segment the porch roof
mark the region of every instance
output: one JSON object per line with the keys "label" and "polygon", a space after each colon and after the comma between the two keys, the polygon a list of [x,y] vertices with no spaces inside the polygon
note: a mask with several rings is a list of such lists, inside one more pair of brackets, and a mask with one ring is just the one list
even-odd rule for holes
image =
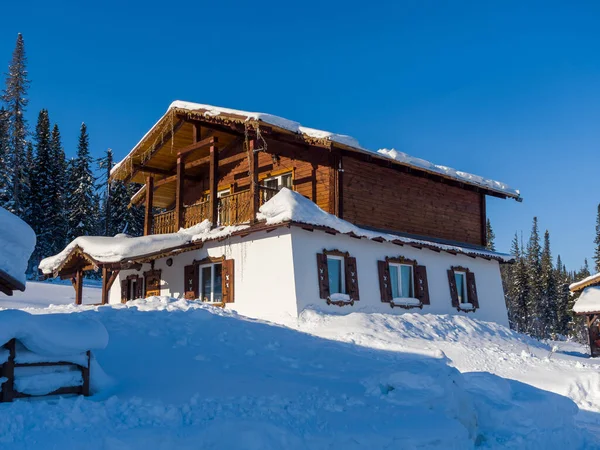
{"label": "porch roof", "polygon": [[570,292],[578,292],[582,290],[591,285],[600,284],[600,273],[596,273],[587,277],[584,279],[569,285]]}
{"label": "porch roof", "polygon": [[596,314],[600,314],[600,286],[590,286],[585,288],[573,306],[573,310],[577,315]]}
{"label": "porch roof", "polygon": [[[393,149],[381,149],[375,152],[362,147],[356,139],[350,136],[305,127],[297,122],[270,114],[244,111],[182,101],[174,101],[169,107],[167,111],[133,148],[126,157],[111,170],[111,179],[144,183],[144,176],[139,167],[152,159],[154,167],[173,169],[178,150],[192,143],[192,124],[182,119],[182,117],[200,122],[228,128],[230,132],[235,131],[239,134],[243,134],[246,128],[256,131],[259,127],[294,136],[305,143],[330,148],[335,147],[345,150],[366,154],[374,158],[382,159],[417,170],[479,188],[491,194],[505,198],[513,198],[521,202],[520,192],[501,182],[457,170],[446,166],[438,165]],[[232,144],[232,134],[218,132],[214,134],[226,145]],[[168,184],[160,189],[169,190]],[[165,196],[171,196],[170,192],[165,192]],[[158,192],[159,201],[162,193]]]}

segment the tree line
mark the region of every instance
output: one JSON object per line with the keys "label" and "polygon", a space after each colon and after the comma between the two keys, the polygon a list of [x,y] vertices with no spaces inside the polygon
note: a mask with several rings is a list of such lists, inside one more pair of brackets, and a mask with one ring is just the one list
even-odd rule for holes
{"label": "tree line", "polygon": [[35,129],[31,130],[26,119],[26,110],[29,102],[28,91],[30,84],[23,36],[19,33],[6,76],[5,83],[0,100],[0,206],[19,216],[32,227],[37,236],[37,242],[28,267],[30,279],[38,276],[37,267],[41,259],[58,253],[72,240],[79,236],[92,235],[105,235],[110,236],[120,233],[140,236],[143,232],[143,207],[128,207],[130,198],[138,187],[117,181],[108,184],[108,176],[113,163],[111,149],[107,150],[104,157],[94,160],[90,152],[89,136],[86,124],[81,124],[75,156],[68,158],[63,147],[58,123],[52,124],[48,110],[44,108],[39,112]]}
{"label": "tree line", "polygon": [[[585,340],[583,322],[581,318],[573,314],[572,308],[579,295],[569,292],[569,285],[591,275],[587,257],[579,270],[568,271],[559,254],[555,261],[552,256],[549,231],[545,230],[542,238],[540,234],[538,218],[534,217],[530,234],[526,242],[522,235],[515,233],[510,252],[514,257],[514,263],[501,265],[501,273],[510,327],[516,331],[528,334],[539,339],[554,339],[561,336],[574,338],[578,340]],[[600,205],[598,205],[594,259],[596,272],[600,272]],[[493,229],[488,218],[487,225],[487,246],[489,250],[495,250]]]}

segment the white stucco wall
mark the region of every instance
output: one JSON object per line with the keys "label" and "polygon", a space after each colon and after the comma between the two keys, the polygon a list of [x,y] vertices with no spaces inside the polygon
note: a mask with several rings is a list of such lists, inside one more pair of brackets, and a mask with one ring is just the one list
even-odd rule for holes
{"label": "white stucco wall", "polygon": [[[354,238],[343,235],[330,235],[317,231],[311,232],[292,226],[292,240],[298,308],[299,313],[306,308],[313,308],[339,314],[344,314],[357,311],[400,314],[410,312],[469,315],[469,317],[508,325],[508,319],[498,262],[477,258],[409,247]],[[377,261],[400,255],[416,260],[421,265],[426,265],[431,305],[424,306],[422,310],[414,309],[391,308],[389,304],[381,302]],[[346,251],[356,258],[360,298],[353,306],[347,305],[341,307],[327,304],[319,295],[316,255],[324,249]],[[475,312],[459,312],[456,308],[452,307],[447,272],[451,266],[463,266],[469,268],[475,275],[480,308]]]}
{"label": "white stucco wall", "polygon": [[[296,316],[297,310],[295,299],[295,285],[292,255],[291,234],[289,229],[282,228],[269,233],[263,232],[253,234],[244,238],[236,237],[219,242],[207,242],[203,248],[173,256],[173,266],[167,267],[165,257],[155,261],[155,269],[161,269],[161,295],[182,298],[184,285],[184,267],[194,260],[200,260],[208,256],[215,257],[224,256],[228,259],[234,259],[235,275],[234,281],[235,291],[235,303],[229,303],[226,307],[246,316],[278,321],[282,316]],[[110,292],[110,303],[121,303],[120,281],[132,274],[143,276],[143,272],[150,269],[150,264],[144,264],[140,271],[131,270],[121,271]]]}

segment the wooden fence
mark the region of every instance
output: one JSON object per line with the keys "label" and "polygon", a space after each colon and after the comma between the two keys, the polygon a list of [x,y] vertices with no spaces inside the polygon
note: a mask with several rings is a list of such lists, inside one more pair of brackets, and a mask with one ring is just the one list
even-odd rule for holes
{"label": "wooden fence", "polygon": [[0,378],[8,379],[1,385],[0,398],[0,402],[11,402],[15,399],[20,398],[39,396],[20,392],[15,389],[15,368],[28,367],[49,367],[70,366],[75,367],[81,371],[82,384],[75,386],[67,386],[59,388],[54,391],[40,396],[60,395],[73,394],[88,396],[90,395],[90,351],[86,351],[87,364],[86,366],[71,362],[66,362],[62,361],[56,362],[41,362],[19,363],[15,362],[16,356],[16,340],[12,339],[8,343],[4,344],[3,348],[9,351],[9,355],[7,361],[0,366]]}

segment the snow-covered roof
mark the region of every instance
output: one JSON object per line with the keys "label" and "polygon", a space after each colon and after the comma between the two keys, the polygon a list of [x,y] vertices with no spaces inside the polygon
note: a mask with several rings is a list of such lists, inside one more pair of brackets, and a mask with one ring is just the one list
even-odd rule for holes
{"label": "snow-covered roof", "polygon": [[584,279],[574,283],[570,284],[569,287],[570,291],[575,292],[579,291],[590,285],[600,283],[600,273],[596,273],[585,278]]}
{"label": "snow-covered roof", "polygon": [[79,315],[46,314],[42,315],[30,314],[20,310],[0,310],[0,344],[4,344],[14,338],[18,340],[31,351],[39,355],[56,356],[69,355],[74,353],[105,348],[108,342],[108,334],[104,326],[99,322],[90,318]]}
{"label": "snow-covered roof", "polygon": [[94,265],[125,262],[132,259],[180,248],[186,245],[224,237],[241,230],[248,228],[248,225],[242,225],[223,227],[211,229],[210,221],[206,220],[201,223],[186,229],[182,229],[175,233],[150,235],[146,236],[136,237],[120,234],[114,237],[94,236],[82,236],[75,239],[58,254],[44,259],[40,262],[39,267],[44,274],[52,274],[59,270],[66,261],[76,252],[80,252],[90,259]]}
{"label": "snow-covered roof", "polygon": [[0,273],[3,272],[14,280],[18,286],[13,287],[23,290],[25,283],[25,275],[28,261],[34,249],[36,242],[36,238],[35,234],[29,225],[15,215],[4,209],[0,208],[0,242]]}
{"label": "snow-covered roof", "polygon": [[[118,235],[114,237],[88,236],[78,237],[57,255],[46,258],[40,262],[39,266],[43,273],[56,275],[71,256],[79,252],[84,254],[94,265],[126,262],[156,255],[177,250],[187,246],[233,235],[240,232],[252,231],[251,225],[237,225],[211,229],[210,221],[206,220],[201,223],[186,229],[182,229],[175,233],[132,237],[124,235]],[[261,207],[256,218],[268,225],[277,225],[289,223],[310,225],[324,228],[337,233],[363,237],[369,239],[410,245],[454,253],[459,253],[507,262],[514,260],[512,255],[489,251],[482,248],[445,244],[424,239],[416,239],[394,234],[377,232],[361,228],[324,211],[314,203],[300,194],[287,188],[283,189]]]}
{"label": "snow-covered roof", "polygon": [[585,288],[575,303],[573,307],[573,311],[577,314],[583,314],[596,313],[600,312],[600,286],[591,286]]}
{"label": "snow-covered roof", "polygon": [[358,152],[367,153],[372,156],[393,161],[399,164],[434,174],[491,191],[521,201],[520,191],[512,188],[504,183],[465,172],[441,165],[437,165],[423,159],[417,158],[396,150],[383,148],[375,152],[361,146],[357,139],[350,136],[306,127],[297,122],[267,113],[252,112],[183,101],[174,101],[165,114],[144,136],[125,158],[116,165],[111,171],[111,177],[125,168],[124,162],[134,155],[140,147],[152,133],[154,129],[174,111],[185,112],[192,112],[210,118],[215,118],[242,123],[266,124],[314,140],[329,142]]}
{"label": "snow-covered roof", "polygon": [[323,210],[310,200],[298,193],[284,187],[279,193],[261,207],[257,216],[257,220],[265,220],[267,225],[279,224],[288,222],[308,224],[333,230],[343,234],[353,235],[375,240],[381,240],[391,242],[400,242],[405,244],[433,248],[454,253],[460,253],[496,259],[507,262],[514,260],[512,255],[489,251],[482,248],[476,248],[464,246],[444,244],[424,239],[416,239],[390,233],[382,233],[365,229],[355,225]]}

